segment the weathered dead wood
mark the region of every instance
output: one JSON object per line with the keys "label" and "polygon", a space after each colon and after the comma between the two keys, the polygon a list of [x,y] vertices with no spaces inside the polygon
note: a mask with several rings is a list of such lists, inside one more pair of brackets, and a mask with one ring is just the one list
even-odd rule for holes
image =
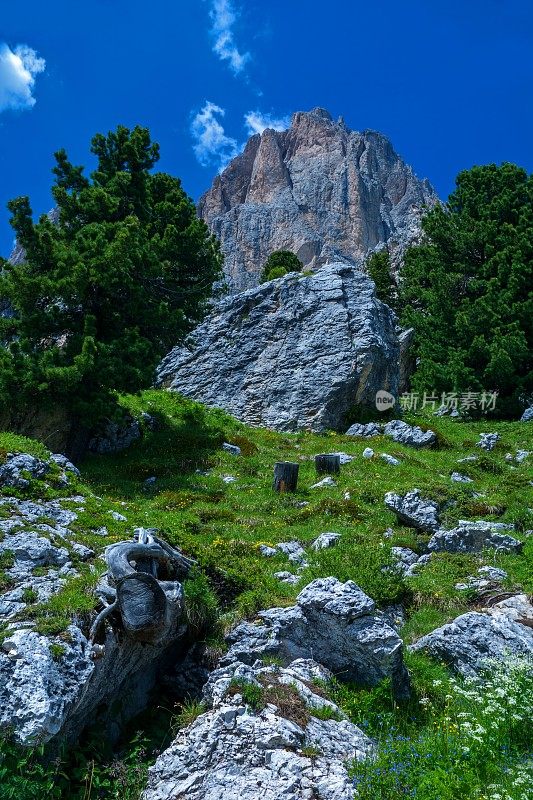
{"label": "weathered dead wood", "polygon": [[276,462],[274,466],[274,472],[273,489],[280,493],[291,492],[296,490],[297,486],[299,467],[299,463],[287,462]]}

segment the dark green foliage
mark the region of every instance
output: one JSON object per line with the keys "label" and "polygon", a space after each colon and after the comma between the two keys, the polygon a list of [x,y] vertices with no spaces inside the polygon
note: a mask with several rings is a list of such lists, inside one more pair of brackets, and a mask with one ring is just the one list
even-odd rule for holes
{"label": "dark green foliage", "polygon": [[208,578],[199,570],[195,569],[184,583],[185,605],[185,613],[190,635],[197,641],[216,631],[219,613],[218,600],[210,585]]}
{"label": "dark green foliage", "polygon": [[161,357],[201,319],[214,282],[220,275],[221,258],[219,248],[203,221],[197,218],[193,202],[186,196],[178,179],[152,170],[159,158],[159,146],[151,142],[148,130],[140,127],[130,130],[121,126],[114,132],[93,137],[91,151],[97,158],[97,167],[88,179],[81,168],[70,164],[64,149],[56,153],[55,182],[52,190],[58,211],[57,225],[44,215],[35,225],[27,196],[10,201],[11,224],[27,255],[24,263],[17,265],[1,262],[0,296],[8,300],[16,313],[13,318],[0,320],[0,339],[10,344],[0,352],[0,399],[5,407],[16,409],[18,415],[36,407],[59,405],[70,415],[91,424],[113,412],[116,391],[135,391],[152,383],[154,369]]}
{"label": "dark green foliage", "polygon": [[369,275],[375,284],[377,297],[395,310],[397,298],[397,289],[395,281],[392,275],[391,268],[390,258],[387,250],[381,250],[372,254],[368,259],[366,263],[366,268]]}
{"label": "dark green foliage", "polygon": [[266,262],[260,277],[260,282],[263,283],[281,277],[290,272],[299,272],[302,268],[302,264],[296,255],[290,251],[282,250],[271,253]]}
{"label": "dark green foliage", "polygon": [[417,353],[421,361],[413,380],[413,388],[418,391],[498,391],[499,397],[496,412],[517,414],[525,399],[533,390],[533,177],[515,165],[507,163],[501,166],[491,165],[479,167],[460,173],[446,207],[435,207],[422,221],[428,241],[406,252],[400,298],[403,310],[403,324],[415,327]]}

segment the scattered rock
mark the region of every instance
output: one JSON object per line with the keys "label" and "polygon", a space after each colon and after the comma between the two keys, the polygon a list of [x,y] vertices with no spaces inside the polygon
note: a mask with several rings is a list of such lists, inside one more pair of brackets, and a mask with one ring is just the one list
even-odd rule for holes
{"label": "scattered rock", "polygon": [[[332,677],[322,666],[311,661],[297,659],[284,668],[259,666],[248,667],[240,662],[214,672],[209,681],[207,698],[213,706],[183,731],[149,770],[148,785],[142,800],[174,800],[182,797],[188,800],[256,800],[260,795],[263,800],[311,800],[353,800],[353,785],[348,773],[349,763],[371,756],[376,746],[361,730],[344,718],[337,706],[311,689],[313,679],[328,680]],[[265,705],[254,710],[245,702],[237,687],[252,683],[265,698]],[[325,709],[333,718],[320,719],[312,715],[315,709]]]}
{"label": "scattered rock", "polygon": [[496,616],[503,614],[511,619],[518,621],[528,621],[533,620],[533,607],[530,596],[524,594],[518,594],[505,598],[489,608],[485,609],[487,613]]}
{"label": "scattered rock", "polygon": [[95,556],[95,551],[91,549],[80,543],[71,543],[71,549],[74,554],[82,561],[87,561]]}
{"label": "scattered rock", "polygon": [[334,454],[339,456],[340,464],[343,465],[349,463],[354,460],[354,456],[349,455],[343,452],[339,452]]}
{"label": "scattered rock", "polygon": [[225,484],[229,484],[237,482],[237,478],[235,476],[229,475],[225,475],[221,477],[223,478],[222,479]]}
{"label": "scattered rock", "polygon": [[71,626],[68,630],[69,637],[61,641],[64,654],[62,658],[55,659],[50,649],[51,640],[29,629],[19,628],[10,632],[3,641],[0,652],[0,728],[10,728],[12,737],[19,743],[25,745],[38,744],[49,739],[60,731],[70,707],[78,701],[83,687],[88,681],[94,670],[94,663],[91,659],[86,641],[76,626]]}
{"label": "scattered rock", "polygon": [[291,541],[289,542],[284,542],[276,544],[276,550],[288,556],[289,561],[296,564],[302,565],[302,566],[306,564],[306,553],[302,546],[296,541]]}
{"label": "scattered rock", "polygon": [[336,487],[337,485],[333,478],[331,476],[327,476],[309,488],[314,489],[330,487]]}
{"label": "scattered rock", "polygon": [[386,493],[384,501],[386,506],[397,515],[398,519],[405,525],[424,531],[432,533],[438,530],[439,526],[438,514],[439,510],[438,504],[434,501],[421,497],[420,490],[415,489],[402,496],[392,492]]}
{"label": "scattered rock", "polygon": [[89,450],[101,454],[116,453],[128,448],[136,441],[142,437],[141,428],[138,421],[132,417],[128,415],[125,419],[119,422],[110,420],[102,431],[96,434],[89,442]]}
{"label": "scattered rock", "polygon": [[520,419],[521,422],[524,422],[533,421],[533,406],[531,406],[524,411]]}
{"label": "scattered rock", "polygon": [[155,476],[150,476],[144,480],[144,486],[146,489],[150,489],[154,487],[158,478]]}
{"label": "scattered rock", "polygon": [[69,560],[68,551],[63,547],[54,546],[49,538],[44,537],[33,531],[18,532],[6,535],[0,542],[0,554],[7,553],[12,554],[15,564],[7,571],[12,577],[23,578],[31,575],[33,570],[37,567],[53,566],[60,567],[66,564]]}
{"label": "scattered rock", "polygon": [[396,466],[401,464],[401,461],[398,459],[389,454],[385,453],[381,453],[380,456],[382,459],[386,461],[389,465]]}
{"label": "scattered rock", "polygon": [[274,577],[275,577],[282,582],[290,585],[294,585],[298,583],[301,579],[301,577],[293,574],[287,571],[282,571],[274,573]]}
{"label": "scattered rock", "polygon": [[272,557],[276,555],[277,553],[277,549],[273,547],[266,545],[260,544],[259,549],[262,555],[266,557]]}
{"label": "scattered rock", "polygon": [[350,436],[368,438],[381,435],[383,426],[375,423],[369,423],[365,424],[355,423],[347,430],[345,435]]}
{"label": "scattered rock", "polygon": [[451,476],[450,476],[452,481],[460,483],[473,483],[473,480],[467,476],[461,474],[457,472],[452,472]]}
{"label": "scattered rock", "polygon": [[315,551],[317,551],[331,547],[335,545],[341,537],[340,533],[330,532],[324,532],[313,542],[312,546]]}
{"label": "scattered rock", "polygon": [[520,553],[523,547],[522,543],[510,535],[499,533],[498,530],[502,530],[501,524],[484,521],[476,521],[460,520],[455,528],[451,530],[440,529],[433,535],[428,544],[428,549],[433,552],[480,552],[485,548],[489,547],[501,552],[512,553]]}
{"label": "scattered rock", "polygon": [[411,567],[418,563],[419,555],[410,549],[403,547],[392,547],[391,551],[393,557],[400,572],[404,575],[410,574]]}
{"label": "scattered rock", "polygon": [[374,454],[374,451],[370,448],[366,447],[368,448],[365,448],[362,454],[365,459],[369,459],[373,458]]}
{"label": "scattered rock", "polygon": [[115,521],[119,521],[126,522],[127,518],[123,515],[111,509],[108,513]]}
{"label": "scattered rock", "polygon": [[480,433],[480,440],[475,445],[487,451],[492,451],[497,443],[501,438],[498,433]]}
{"label": "scattered rock", "polygon": [[428,447],[433,445],[436,441],[436,434],[430,430],[424,432],[419,426],[412,426],[400,420],[393,420],[386,424],[384,430],[384,434],[391,437],[395,442],[416,448]]}
{"label": "scattered rock", "polygon": [[32,479],[37,480],[41,480],[50,472],[50,467],[47,462],[37,458],[28,454],[8,454],[6,461],[0,465],[0,486],[23,489],[28,487]]}
{"label": "scattered rock", "polygon": [[502,569],[490,566],[483,566],[478,570],[478,574],[482,576],[482,577],[486,577],[492,581],[501,581],[505,580],[508,576],[507,572]]}
{"label": "scattered rock", "polygon": [[241,448],[235,445],[229,444],[231,443],[224,442],[222,446],[223,450],[231,454],[232,455],[237,456],[241,455]]}

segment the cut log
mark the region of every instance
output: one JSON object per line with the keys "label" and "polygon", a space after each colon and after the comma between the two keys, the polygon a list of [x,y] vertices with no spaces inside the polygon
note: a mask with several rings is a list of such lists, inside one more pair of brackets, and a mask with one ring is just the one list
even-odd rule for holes
{"label": "cut log", "polygon": [[273,489],[278,492],[282,493],[296,490],[297,486],[299,467],[299,463],[287,462],[276,462],[274,466],[274,472]]}
{"label": "cut log", "polygon": [[338,474],[340,471],[340,456],[337,454],[320,454],[315,456],[315,468],[317,474]]}

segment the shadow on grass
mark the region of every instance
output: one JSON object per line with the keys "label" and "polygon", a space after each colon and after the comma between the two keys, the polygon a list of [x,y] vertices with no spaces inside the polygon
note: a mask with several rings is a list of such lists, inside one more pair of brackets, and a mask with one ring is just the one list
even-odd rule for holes
{"label": "shadow on grass", "polygon": [[143,411],[149,413],[154,421],[153,428],[140,418],[142,437],[127,449],[115,454],[88,454],[81,465],[83,479],[89,482],[96,493],[118,494],[126,500],[151,493],[144,481],[155,476],[154,490],[158,492],[173,490],[186,489],[190,482],[190,476],[198,470],[208,470],[214,455],[224,440],[224,424],[227,418],[222,412],[208,410],[199,404],[170,393],[148,391],[137,397],[126,397],[121,399],[121,406],[138,418]]}

